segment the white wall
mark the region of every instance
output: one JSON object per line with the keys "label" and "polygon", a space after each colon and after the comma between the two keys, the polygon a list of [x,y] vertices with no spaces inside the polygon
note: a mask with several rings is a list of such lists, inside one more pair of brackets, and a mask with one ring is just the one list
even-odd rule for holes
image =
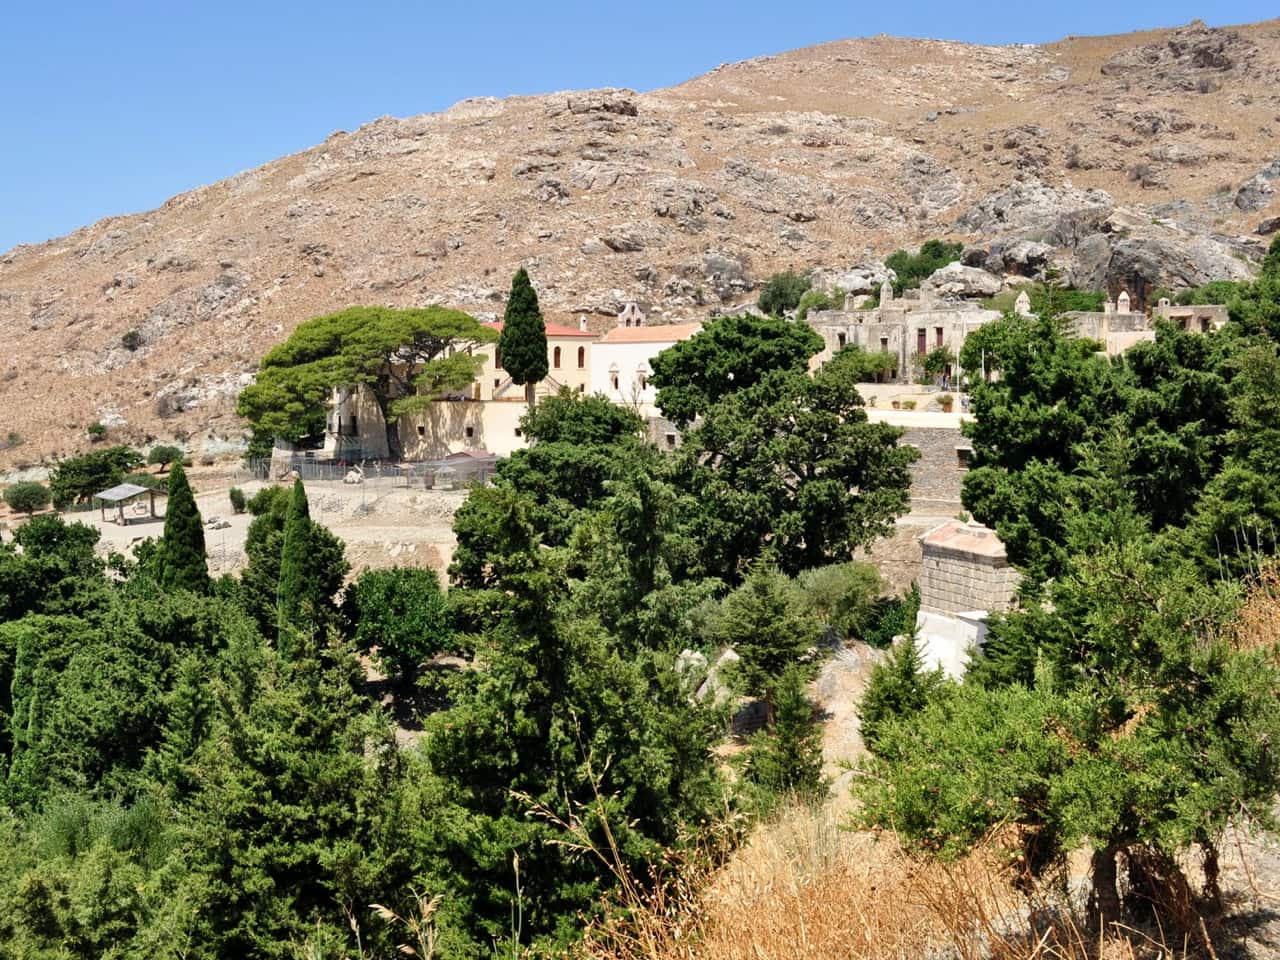
{"label": "white wall", "polygon": [[[657,415],[655,404],[656,389],[650,385],[640,388],[637,382],[639,369],[643,368],[646,378],[652,374],[651,361],[654,356],[673,345],[675,341],[660,341],[656,342],[620,343],[598,342],[594,344],[590,364],[590,392],[602,394],[615,404],[631,407],[646,417]],[[613,388],[612,371],[616,367],[619,387]]]}
{"label": "white wall", "polygon": [[982,611],[967,612],[952,616],[922,611],[917,616],[916,630],[921,644],[924,667],[929,670],[940,667],[947,676],[957,679],[963,676],[972,653],[980,650],[987,633],[986,613]]}

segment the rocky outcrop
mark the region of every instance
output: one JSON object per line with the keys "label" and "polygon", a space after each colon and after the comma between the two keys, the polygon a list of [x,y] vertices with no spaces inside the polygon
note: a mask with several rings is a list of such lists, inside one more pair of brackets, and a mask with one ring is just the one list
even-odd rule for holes
{"label": "rocky outcrop", "polygon": [[954,221],[958,229],[982,235],[1005,234],[1040,239],[1053,236],[1064,221],[1070,222],[1078,218],[1105,216],[1116,205],[1111,195],[1101,189],[1081,190],[1067,186],[1053,187],[1035,178],[1017,182],[998,192],[985,197]]}
{"label": "rocky outcrop", "polygon": [[1234,201],[1235,206],[1242,211],[1253,212],[1262,210],[1269,206],[1275,195],[1274,181],[1280,180],[1280,159],[1277,159],[1243,184],[1236,193]]}
{"label": "rocky outcrop", "polygon": [[1175,91],[1208,94],[1220,89],[1223,79],[1229,75],[1250,72],[1256,67],[1259,51],[1256,43],[1231,30],[1210,28],[1198,19],[1185,27],[1174,31],[1166,39],[1122,51],[1109,58],[1101,67],[1102,75],[1110,77],[1123,77],[1149,91]]}
{"label": "rocky outcrop", "polygon": [[1068,277],[1073,286],[1083,289],[1135,288],[1142,284],[1149,289],[1163,288],[1176,289],[1194,288],[1215,280],[1248,278],[1251,269],[1224,244],[1206,237],[1154,237],[1138,238],[1114,237],[1098,234],[1076,248],[1076,260]]}
{"label": "rocky outcrop", "polygon": [[997,241],[988,247],[970,247],[965,250],[962,261],[966,266],[979,267],[992,274],[1010,274],[1035,279],[1044,279],[1046,269],[1054,257],[1055,249],[1053,245],[1033,240],[1015,239]]}
{"label": "rocky outcrop", "polygon": [[812,279],[813,285],[818,288],[829,291],[837,289],[853,295],[869,294],[886,282],[892,282],[897,279],[896,272],[881,262],[872,262],[844,269],[839,268],[827,269],[815,272]]}
{"label": "rocky outcrop", "polygon": [[922,295],[944,298],[964,299],[991,296],[999,292],[1003,286],[1002,280],[982,269],[965,265],[960,262],[953,262],[937,270],[921,284]]}

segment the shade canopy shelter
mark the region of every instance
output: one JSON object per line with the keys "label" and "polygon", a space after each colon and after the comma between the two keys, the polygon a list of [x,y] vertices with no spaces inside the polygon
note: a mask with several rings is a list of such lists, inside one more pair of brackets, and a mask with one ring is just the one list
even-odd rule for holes
{"label": "shade canopy shelter", "polygon": [[[117,524],[126,525],[132,521],[158,519],[155,502],[157,494],[166,497],[168,492],[130,483],[122,483],[94,495],[94,500],[99,502],[102,512],[102,520],[106,522],[108,505],[114,508]],[[140,499],[144,494],[149,499],[145,503]],[[128,513],[125,512],[128,505],[132,505]]]}

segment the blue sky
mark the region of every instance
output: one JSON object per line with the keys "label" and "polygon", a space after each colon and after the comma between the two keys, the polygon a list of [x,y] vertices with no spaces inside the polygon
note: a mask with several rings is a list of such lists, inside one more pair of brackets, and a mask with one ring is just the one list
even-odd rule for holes
{"label": "blue sky", "polygon": [[129,2],[125,0],[6,0],[0,4],[0,249],[59,235],[104,216],[153,208],[172,195],[315,144],[337,128],[349,130],[382,114],[405,116],[444,108],[462,98],[610,85],[649,89],[675,84],[719,64],[834,39],[883,33],[993,43],[1050,41],[1069,34],[1100,34],[1180,24],[1199,16],[1213,24],[1249,22],[1277,14],[1274,0],[1114,2],[964,4],[907,0],[879,3],[740,0],[724,4],[666,0],[520,3],[334,2]]}

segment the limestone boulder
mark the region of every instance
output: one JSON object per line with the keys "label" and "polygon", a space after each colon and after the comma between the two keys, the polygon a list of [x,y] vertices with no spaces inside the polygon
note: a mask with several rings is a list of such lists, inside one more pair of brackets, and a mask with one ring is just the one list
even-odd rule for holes
{"label": "limestone boulder", "polygon": [[998,241],[988,249],[967,250],[962,262],[968,266],[979,267],[992,274],[1015,274],[1026,277],[1040,278],[1053,256],[1055,248],[1048,243],[1027,239],[1015,239],[1007,241]]}
{"label": "limestone boulder", "polygon": [[1276,188],[1273,182],[1280,179],[1280,159],[1277,159],[1243,184],[1236,193],[1234,203],[1238,209],[1247,212],[1256,212],[1269,206],[1276,194]]}
{"label": "limestone boulder", "polygon": [[961,299],[992,296],[1003,288],[1003,280],[981,268],[967,266],[960,262],[954,262],[943,267],[933,273],[921,286],[922,294],[930,294],[942,298]]}
{"label": "limestone boulder", "polygon": [[1172,235],[1168,236],[1130,237],[1098,234],[1076,247],[1074,264],[1069,272],[1071,285],[1083,289],[1101,289],[1120,286],[1131,287],[1143,284],[1150,288],[1186,289],[1198,287],[1215,280],[1244,280],[1252,276],[1252,270],[1236,248],[1213,237]]}
{"label": "limestone boulder", "polygon": [[1115,205],[1114,199],[1104,191],[1095,189],[1081,190],[1071,187],[1052,187],[1035,178],[1012,183],[1005,189],[981,199],[955,221],[958,230],[987,235],[1008,235],[1041,237],[1052,232],[1064,216],[1079,215],[1085,211],[1110,211]]}
{"label": "limestone boulder", "polygon": [[838,268],[814,272],[813,285],[824,290],[838,288],[852,295],[868,294],[887,282],[891,283],[897,279],[896,272],[882,263],[876,262],[869,262],[844,269]]}

